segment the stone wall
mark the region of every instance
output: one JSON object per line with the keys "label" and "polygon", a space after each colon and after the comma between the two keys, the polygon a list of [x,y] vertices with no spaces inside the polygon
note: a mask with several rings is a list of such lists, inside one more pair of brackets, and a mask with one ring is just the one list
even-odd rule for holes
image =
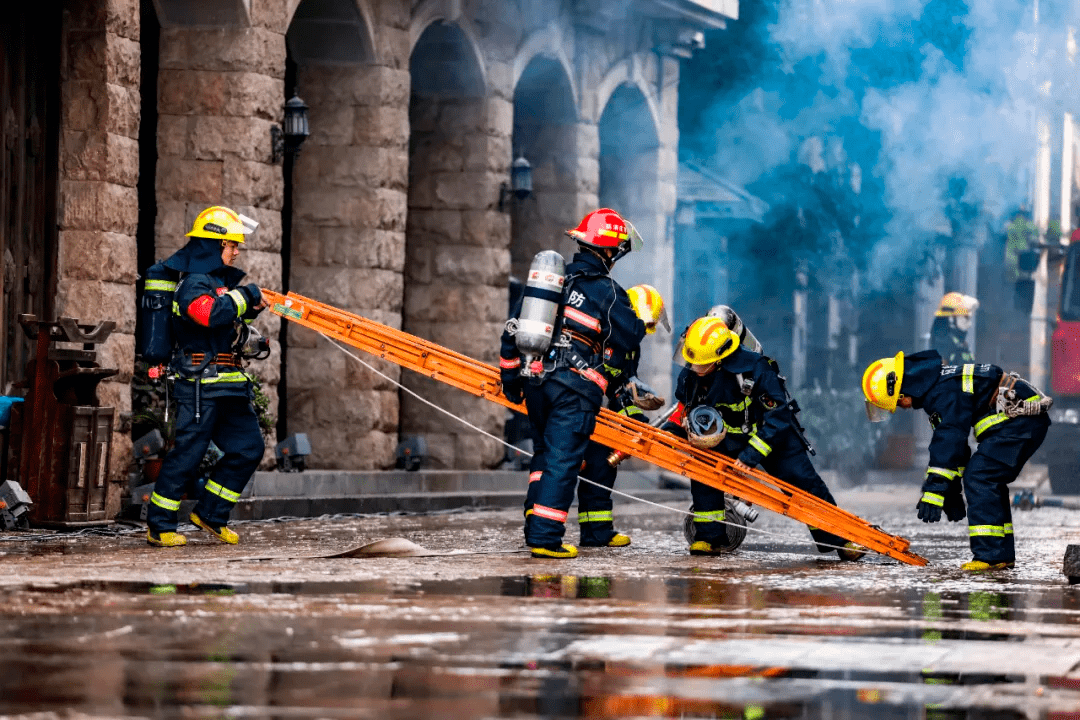
{"label": "stone wall", "polygon": [[[408,176],[408,116],[409,78],[407,48],[396,42],[384,48],[385,57],[372,65],[304,65],[298,69],[297,91],[309,105],[312,133],[303,147],[295,169],[290,290],[400,329],[404,294],[406,199]],[[288,398],[290,431],[310,433],[315,451],[310,464],[315,467],[370,469],[392,467],[398,438],[399,392],[396,385],[338,351],[311,331],[294,325],[288,329]],[[382,8],[379,35],[403,38],[408,16]],[[400,367],[353,351],[393,379],[401,378]]]}
{"label": "stone wall", "polygon": [[[62,99],[60,148],[56,317],[71,316],[86,324],[114,319],[117,329],[103,346],[98,346],[101,366],[121,369],[119,376],[99,387],[100,404],[117,408],[117,414],[130,412],[130,383],[134,354],[137,204],[140,54],[139,0],[69,0],[65,3],[62,31],[61,95]],[[110,477],[117,482],[126,470],[131,453],[131,440],[126,432],[114,432]]]}

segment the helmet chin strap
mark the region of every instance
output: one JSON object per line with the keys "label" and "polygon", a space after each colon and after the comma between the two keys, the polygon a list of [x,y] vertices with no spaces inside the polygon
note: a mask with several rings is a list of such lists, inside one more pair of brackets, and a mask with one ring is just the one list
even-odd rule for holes
{"label": "helmet chin strap", "polygon": [[585,244],[579,242],[579,247],[593,254],[600,259],[608,270],[610,270],[614,264],[615,261],[621,257],[623,253],[610,256],[603,251]]}

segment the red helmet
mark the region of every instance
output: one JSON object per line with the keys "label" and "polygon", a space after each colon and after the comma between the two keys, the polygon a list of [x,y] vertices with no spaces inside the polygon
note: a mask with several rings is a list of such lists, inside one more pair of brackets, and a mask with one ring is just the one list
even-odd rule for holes
{"label": "red helmet", "polygon": [[566,230],[566,234],[580,244],[595,248],[608,248],[621,250],[624,254],[632,249],[637,250],[641,248],[642,241],[635,228],[617,212],[608,208],[601,208],[586,215],[575,229]]}

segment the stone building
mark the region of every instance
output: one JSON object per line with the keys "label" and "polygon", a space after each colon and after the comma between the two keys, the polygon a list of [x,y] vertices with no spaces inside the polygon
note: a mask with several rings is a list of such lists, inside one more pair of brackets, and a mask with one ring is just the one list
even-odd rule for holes
{"label": "stone building", "polygon": [[[508,306],[508,279],[522,275],[538,249],[573,250],[561,233],[594,207],[608,205],[626,213],[646,239],[646,251],[621,263],[616,274],[623,283],[650,282],[671,299],[678,134],[676,120],[680,61],[701,44],[701,32],[737,16],[737,0],[65,0],[11,7],[0,22],[4,155],[0,170],[0,221],[3,249],[4,359],[0,379],[6,389],[20,377],[29,349],[14,320],[19,312],[119,322],[104,352],[104,364],[122,371],[102,392],[104,401],[129,412],[138,272],[180,247],[195,215],[210,204],[226,204],[261,221],[239,262],[263,287],[296,291],[492,362]],[[274,343],[274,355],[255,368],[283,412],[287,431],[309,433],[315,467],[378,468],[391,466],[400,436],[423,434],[435,467],[491,467],[503,458],[500,444],[450,420],[301,327],[284,329],[271,315],[259,321]],[[500,435],[504,409],[377,362],[376,367],[420,396]],[[286,99],[296,94],[310,106],[310,136],[298,155],[277,156],[272,139]],[[662,390],[670,391],[670,337],[652,336],[643,374]],[[516,157],[525,157],[533,169],[533,193],[521,200],[502,191]],[[120,427],[112,465],[118,478],[131,448]]]}

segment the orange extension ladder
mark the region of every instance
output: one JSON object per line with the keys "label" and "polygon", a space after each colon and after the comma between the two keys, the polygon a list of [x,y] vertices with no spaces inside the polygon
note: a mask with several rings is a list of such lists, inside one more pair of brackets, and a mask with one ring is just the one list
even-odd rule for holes
{"label": "orange extension ladder", "polygon": [[[642,459],[659,467],[716,488],[759,506],[840,536],[907,564],[921,566],[928,564],[926,559],[909,551],[909,540],[882,531],[856,516],[817,498],[760,470],[736,470],[732,459],[718,453],[695,448],[676,436],[606,409],[602,409],[592,438],[608,447]],[[522,413],[526,411],[523,404],[513,405],[501,394],[498,370],[494,367],[405,332],[293,293],[285,295],[263,288],[263,296],[273,313],[370,354]]]}

